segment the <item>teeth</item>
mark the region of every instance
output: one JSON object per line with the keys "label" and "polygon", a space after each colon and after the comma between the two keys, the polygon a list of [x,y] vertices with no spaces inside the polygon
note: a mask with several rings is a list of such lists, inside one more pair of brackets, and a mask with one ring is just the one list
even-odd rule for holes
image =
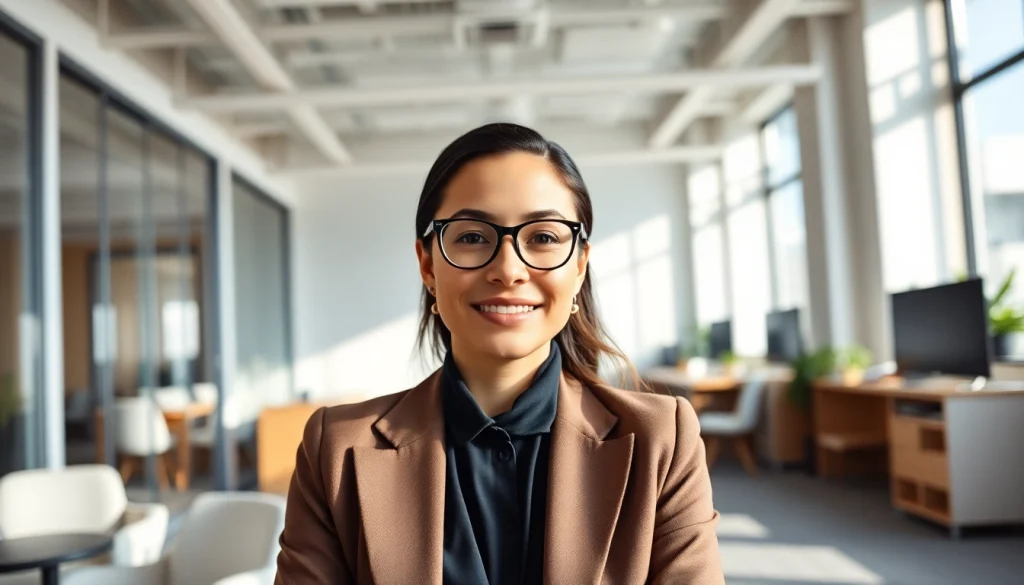
{"label": "teeth", "polygon": [[509,314],[524,313],[533,311],[535,307],[531,306],[515,306],[497,305],[485,306],[481,305],[479,308],[482,312],[486,312],[502,314]]}

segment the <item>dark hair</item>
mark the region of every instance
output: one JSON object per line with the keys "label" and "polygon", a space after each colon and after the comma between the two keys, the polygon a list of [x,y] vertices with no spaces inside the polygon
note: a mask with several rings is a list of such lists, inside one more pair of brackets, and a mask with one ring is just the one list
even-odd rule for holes
{"label": "dark hair", "polygon": [[[574,193],[576,211],[588,234],[593,234],[593,213],[591,199],[578,169],[566,151],[556,143],[547,140],[534,130],[511,123],[496,123],[482,126],[459,137],[443,150],[429,171],[419,201],[416,216],[416,237],[421,238],[442,202],[446,187],[462,167],[471,161],[490,156],[520,152],[543,156],[560,173],[567,187]],[[617,360],[630,374],[635,388],[645,388],[631,363],[609,338],[598,316],[588,271],[577,298],[580,311],[571,317],[567,325],[554,339],[560,347],[564,371],[578,381],[591,386],[604,384],[597,373],[602,356]],[[421,294],[421,314],[417,342],[422,350],[429,343],[429,348],[436,357],[441,358],[451,349],[451,333],[438,315],[433,315],[430,310],[433,299],[425,287]],[[430,236],[424,239],[425,249],[429,251]]]}

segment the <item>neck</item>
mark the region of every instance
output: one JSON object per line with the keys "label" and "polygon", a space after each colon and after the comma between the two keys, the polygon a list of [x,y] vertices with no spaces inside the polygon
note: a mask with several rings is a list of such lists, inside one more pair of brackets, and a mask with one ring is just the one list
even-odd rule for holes
{"label": "neck", "polygon": [[530,385],[540,367],[550,354],[550,343],[545,344],[534,352],[521,358],[509,359],[478,353],[469,348],[461,347],[454,338],[452,344],[452,357],[468,389],[487,416],[493,417],[511,409],[515,401]]}

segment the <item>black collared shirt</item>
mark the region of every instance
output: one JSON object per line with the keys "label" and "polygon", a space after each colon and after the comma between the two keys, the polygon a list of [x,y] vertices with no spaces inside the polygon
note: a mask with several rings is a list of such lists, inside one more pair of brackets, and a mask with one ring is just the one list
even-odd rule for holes
{"label": "black collared shirt", "polygon": [[550,433],[556,414],[562,359],[557,344],[552,342],[550,356],[539,369],[530,387],[519,396],[510,410],[491,419],[483,412],[463,381],[450,354],[446,358],[442,373],[447,458],[444,533],[443,582],[447,585],[529,585],[542,583]]}

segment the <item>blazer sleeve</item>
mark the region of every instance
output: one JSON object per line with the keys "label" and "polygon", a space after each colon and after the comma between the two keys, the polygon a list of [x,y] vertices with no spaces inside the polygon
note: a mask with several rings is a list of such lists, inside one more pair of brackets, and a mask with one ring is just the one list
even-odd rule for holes
{"label": "blazer sleeve", "polygon": [[674,451],[657,504],[649,582],[654,585],[686,583],[692,585],[725,585],[716,532],[718,513],[713,509],[711,485],[697,417],[690,403],[684,399],[677,399]]}
{"label": "blazer sleeve", "polygon": [[298,449],[295,469],[287,496],[285,524],[280,540],[280,549],[277,565],[276,585],[309,585],[326,583],[346,585],[354,582],[344,556],[327,499],[321,469],[321,446],[326,408],[322,407],[313,414],[306,424],[303,439]]}

